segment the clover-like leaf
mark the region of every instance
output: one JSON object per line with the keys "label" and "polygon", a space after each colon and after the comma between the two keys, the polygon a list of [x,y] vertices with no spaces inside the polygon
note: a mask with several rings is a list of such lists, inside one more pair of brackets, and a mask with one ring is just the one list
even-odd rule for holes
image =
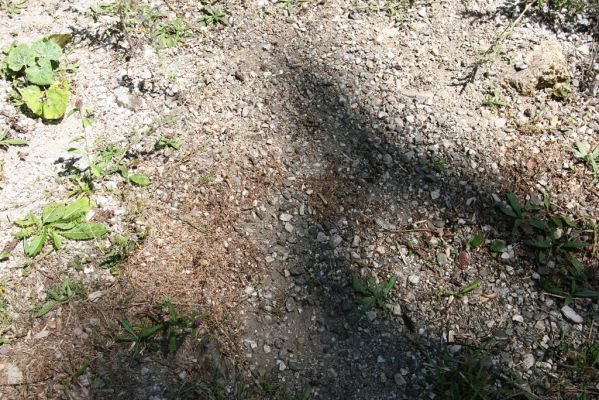
{"label": "clover-like leaf", "polygon": [[31,50],[35,56],[40,59],[45,59],[54,61],[58,61],[62,55],[62,51],[61,46],[54,42],[47,39],[44,39],[37,41],[32,44]]}

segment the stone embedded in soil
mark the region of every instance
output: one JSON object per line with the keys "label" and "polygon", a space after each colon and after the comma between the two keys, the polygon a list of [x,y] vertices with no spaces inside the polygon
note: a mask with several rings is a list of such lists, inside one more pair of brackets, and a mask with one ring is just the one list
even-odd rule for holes
{"label": "stone embedded in soil", "polygon": [[420,277],[417,275],[410,275],[408,278],[408,280],[411,284],[416,285],[420,282]]}
{"label": "stone embedded in soil", "polygon": [[566,305],[566,306],[562,307],[561,311],[565,318],[572,322],[576,324],[582,324],[584,321],[584,319],[570,307]]}
{"label": "stone embedded in soil", "polygon": [[23,374],[20,368],[16,365],[12,363],[0,363],[0,383],[7,385],[17,385],[23,382]]}

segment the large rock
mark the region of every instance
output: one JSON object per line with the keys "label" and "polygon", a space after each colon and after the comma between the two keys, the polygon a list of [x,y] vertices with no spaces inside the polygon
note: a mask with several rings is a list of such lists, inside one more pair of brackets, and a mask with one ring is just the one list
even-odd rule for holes
{"label": "large rock", "polygon": [[554,40],[543,40],[527,57],[527,62],[528,68],[518,72],[508,79],[511,85],[518,90],[521,94],[531,96],[536,94],[537,90],[555,86],[555,84],[569,81],[569,75],[567,62],[561,44]]}

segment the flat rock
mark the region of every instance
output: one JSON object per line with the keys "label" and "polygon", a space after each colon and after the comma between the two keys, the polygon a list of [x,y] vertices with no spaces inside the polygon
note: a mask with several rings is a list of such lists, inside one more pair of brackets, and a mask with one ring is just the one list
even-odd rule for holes
{"label": "flat rock", "polygon": [[561,307],[561,311],[565,318],[574,323],[578,324],[582,324],[584,321],[584,319],[570,307],[566,305],[567,306]]}

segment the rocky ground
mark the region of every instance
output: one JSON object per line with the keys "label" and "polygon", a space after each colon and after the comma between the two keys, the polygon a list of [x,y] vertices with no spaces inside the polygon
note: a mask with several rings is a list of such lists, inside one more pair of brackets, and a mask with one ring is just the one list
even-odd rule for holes
{"label": "rocky ground", "polygon": [[[598,188],[590,164],[573,156],[577,141],[598,146],[597,49],[594,14],[590,11],[562,24],[549,22],[533,7],[518,21],[522,8],[502,1],[416,1],[395,21],[383,2],[340,1],[135,1],[128,8],[100,7],[95,1],[24,3],[19,14],[0,5],[0,47],[16,41],[29,43],[50,33],[72,33],[62,64],[76,66],[66,73],[72,89],[71,107],[89,108],[93,123],[85,128],[77,113],[49,124],[23,113],[10,97],[11,81],[0,79],[0,132],[30,142],[27,147],[0,147],[0,248],[10,254],[1,261],[0,393],[2,398],[193,399],[508,399],[590,399],[599,396],[599,337]],[[85,242],[67,241],[59,252],[50,249],[33,259],[24,256],[13,222],[53,201],[72,201],[83,194],[95,203],[87,218],[110,228],[107,237]],[[76,145],[94,157],[110,145],[122,150],[122,165],[149,178],[149,186],[137,187],[116,173],[97,180],[90,190],[81,190],[81,177],[91,160],[67,149]],[[156,32],[144,25],[156,13],[192,26],[178,45],[158,50]],[[360,305],[369,276],[372,288],[389,283],[372,309]],[[39,312],[51,299],[50,289],[62,294],[50,312]],[[215,9],[226,12],[226,23],[205,20]],[[507,194],[514,193],[525,210],[517,216]],[[177,139],[181,148],[155,146],[163,139]],[[541,223],[553,224],[551,245],[543,245],[547,232]],[[159,327],[145,339],[141,328]],[[66,296],[65,281],[74,293]]]}

